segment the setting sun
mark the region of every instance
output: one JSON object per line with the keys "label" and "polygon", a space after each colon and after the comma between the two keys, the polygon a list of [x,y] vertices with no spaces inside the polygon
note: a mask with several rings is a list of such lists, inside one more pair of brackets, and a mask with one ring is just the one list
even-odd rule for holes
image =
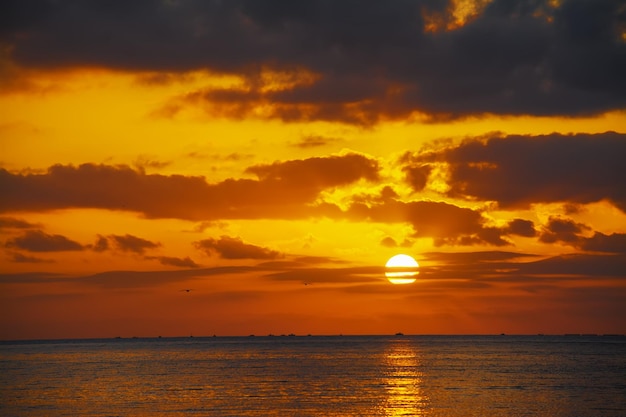
{"label": "setting sun", "polygon": [[194,0],[125,2],[4,0],[1,14],[8,23],[0,37],[0,340],[200,335],[299,334],[391,334],[400,326],[408,334],[502,333],[626,333],[626,201],[623,157],[626,153],[626,98],[622,8],[619,1],[517,1],[510,7],[491,0],[419,0],[404,2],[295,2],[255,1],[199,2]]}
{"label": "setting sun", "polygon": [[49,415],[151,415],[159,413],[245,416],[276,415],[416,416],[463,417],[481,410],[490,415],[585,415],[626,415],[623,376],[626,340],[626,77],[626,0],[410,0],[406,1],[152,0],[132,1],[72,0],[4,0],[0,4],[0,356],[3,366],[1,414],[22,416],[43,409]]}
{"label": "setting sun", "polygon": [[418,262],[411,256],[403,254],[399,254],[390,258],[385,265],[386,269],[385,275],[392,284],[409,284],[415,282],[415,277],[420,273],[417,269],[419,266]]}

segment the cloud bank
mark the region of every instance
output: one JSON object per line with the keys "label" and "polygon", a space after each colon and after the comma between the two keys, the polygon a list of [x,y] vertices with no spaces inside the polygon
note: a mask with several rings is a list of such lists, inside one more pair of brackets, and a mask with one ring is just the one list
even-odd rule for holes
{"label": "cloud bank", "polygon": [[[323,120],[368,125],[387,119],[403,119],[417,113],[429,120],[453,119],[483,114],[550,116],[582,116],[626,108],[626,43],[623,38],[626,14],[622,0],[525,0],[521,1],[495,0],[481,3],[461,19],[458,3],[450,0],[403,0],[390,3],[372,0],[292,2],[283,0],[237,0],[213,3],[199,0],[126,2],[22,0],[8,0],[1,5],[0,38],[6,49],[4,60],[19,67],[36,69],[90,67],[160,74],[165,83],[169,75],[201,70],[244,77],[244,86],[235,89],[203,88],[176,99],[169,107],[199,106],[213,102],[213,112],[236,118],[258,115],[258,107],[265,107],[263,116],[288,121]],[[281,79],[281,88],[266,88],[268,70],[272,84]],[[12,84],[14,74],[5,70],[3,84]]]}

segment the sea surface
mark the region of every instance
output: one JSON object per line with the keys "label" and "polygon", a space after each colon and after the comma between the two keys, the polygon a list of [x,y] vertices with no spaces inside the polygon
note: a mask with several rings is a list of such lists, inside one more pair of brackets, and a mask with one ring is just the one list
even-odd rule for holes
{"label": "sea surface", "polygon": [[527,416],[626,416],[626,338],[618,336],[319,336],[108,339],[0,342],[0,416],[434,416],[448,417]]}

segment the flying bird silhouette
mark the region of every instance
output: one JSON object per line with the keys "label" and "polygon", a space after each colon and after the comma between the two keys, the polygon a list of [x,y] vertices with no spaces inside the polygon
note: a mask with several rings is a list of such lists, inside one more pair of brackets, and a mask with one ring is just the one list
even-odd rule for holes
{"label": "flying bird silhouette", "polygon": [[188,293],[192,291],[194,289],[183,289],[179,291],[183,292],[187,292]]}

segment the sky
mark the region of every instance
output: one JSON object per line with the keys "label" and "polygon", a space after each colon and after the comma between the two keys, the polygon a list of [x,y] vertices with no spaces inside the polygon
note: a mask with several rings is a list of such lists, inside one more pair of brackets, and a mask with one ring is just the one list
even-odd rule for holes
{"label": "sky", "polygon": [[[313,0],[141,0],[125,2],[94,0],[11,0],[0,3],[0,339],[296,334],[493,334],[626,333],[626,0]],[[408,254],[419,262],[419,274],[413,284],[395,285],[386,279],[384,263],[395,254]]]}

